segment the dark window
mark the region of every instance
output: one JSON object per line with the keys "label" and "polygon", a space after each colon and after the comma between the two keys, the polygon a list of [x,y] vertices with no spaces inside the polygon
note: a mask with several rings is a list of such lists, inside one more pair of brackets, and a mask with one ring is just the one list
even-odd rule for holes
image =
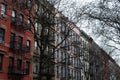
{"label": "dark window", "polygon": [[9,59],[9,72],[12,72],[14,68],[14,59],[15,58],[11,57]]}
{"label": "dark window", "polygon": [[14,65],[14,59],[15,58],[11,57],[9,59],[9,66],[13,67]]}
{"label": "dark window", "polygon": [[1,16],[5,18],[6,16],[6,5],[4,4],[2,4],[1,9]]}
{"label": "dark window", "polygon": [[26,74],[29,74],[30,66],[30,62],[28,61],[26,61]]}
{"label": "dark window", "polygon": [[30,52],[30,40],[27,40],[26,49],[27,52]]}
{"label": "dark window", "polygon": [[17,70],[20,71],[21,71],[22,67],[22,60],[18,59],[17,62]]}
{"label": "dark window", "polygon": [[21,23],[25,22],[24,21],[24,17],[21,13],[19,17]]}
{"label": "dark window", "polygon": [[0,43],[3,43],[4,42],[4,38],[5,30],[1,28],[0,29]]}
{"label": "dark window", "polygon": [[36,62],[38,61],[34,62],[33,67],[33,71],[34,73],[38,73],[38,62]]}
{"label": "dark window", "polygon": [[11,33],[10,38],[10,48],[15,48],[15,34],[13,33]]}
{"label": "dark window", "polygon": [[23,39],[20,35],[18,38],[18,49],[21,50],[22,50],[22,45]]}
{"label": "dark window", "polygon": [[3,56],[4,55],[0,54],[0,70],[2,70],[3,62]]}

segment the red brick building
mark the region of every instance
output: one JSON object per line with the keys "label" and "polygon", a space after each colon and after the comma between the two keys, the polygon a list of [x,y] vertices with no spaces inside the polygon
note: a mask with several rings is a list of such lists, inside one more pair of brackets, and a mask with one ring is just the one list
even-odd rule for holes
{"label": "red brick building", "polygon": [[33,45],[34,41],[33,34],[31,32],[32,28],[31,28],[30,14],[28,18],[29,11],[32,12],[33,12],[32,4],[31,0],[0,0],[0,80],[32,80],[32,63]]}

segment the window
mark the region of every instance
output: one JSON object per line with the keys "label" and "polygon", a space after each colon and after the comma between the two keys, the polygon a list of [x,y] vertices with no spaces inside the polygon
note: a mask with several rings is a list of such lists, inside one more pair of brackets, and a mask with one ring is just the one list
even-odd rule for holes
{"label": "window", "polygon": [[27,0],[27,6],[29,10],[30,10],[32,6],[31,3],[32,5],[31,1],[32,0]]}
{"label": "window", "polygon": [[0,70],[2,70],[3,62],[3,56],[4,55],[0,54]]}
{"label": "window", "polygon": [[1,16],[5,18],[6,16],[6,5],[4,4],[2,4],[1,11]]}
{"label": "window", "polygon": [[26,74],[29,74],[30,64],[30,62],[28,61],[26,61]]}
{"label": "window", "polygon": [[22,45],[23,39],[20,35],[18,38],[18,49],[21,50],[22,50]]}
{"label": "window", "polygon": [[30,40],[27,40],[26,49],[27,52],[30,52]]}
{"label": "window", "polygon": [[37,41],[35,41],[34,46],[35,49],[37,49]]}
{"label": "window", "polygon": [[24,17],[21,13],[19,17],[21,23],[25,22],[24,21]]}
{"label": "window", "polygon": [[15,46],[15,34],[13,33],[11,33],[10,38],[10,48],[13,48],[14,50]]}
{"label": "window", "polygon": [[3,43],[4,42],[4,38],[5,30],[1,28],[0,29],[0,43]]}
{"label": "window", "polygon": [[27,26],[28,30],[30,30],[31,26],[31,22],[29,17],[28,19],[27,24],[28,28]]}
{"label": "window", "polygon": [[34,10],[35,8],[35,13],[38,13],[39,11],[39,7],[37,2],[35,5],[35,6]]}
{"label": "window", "polygon": [[36,60],[33,64],[33,71],[34,73],[38,73],[38,62]]}
{"label": "window", "polygon": [[16,15],[16,10],[12,10],[12,17],[14,17],[15,19]]}
{"label": "window", "polygon": [[38,32],[38,23],[36,21],[35,26],[35,32]]}
{"label": "window", "polygon": [[9,71],[13,71],[14,65],[14,59],[15,58],[11,57],[9,59]]}
{"label": "window", "polygon": [[9,59],[9,66],[13,67],[14,65],[14,59],[15,58],[11,57]]}
{"label": "window", "polygon": [[11,23],[15,24],[16,20],[16,10],[13,9],[12,12],[11,19]]}
{"label": "window", "polygon": [[17,70],[20,71],[21,71],[22,64],[22,60],[18,59],[17,62]]}

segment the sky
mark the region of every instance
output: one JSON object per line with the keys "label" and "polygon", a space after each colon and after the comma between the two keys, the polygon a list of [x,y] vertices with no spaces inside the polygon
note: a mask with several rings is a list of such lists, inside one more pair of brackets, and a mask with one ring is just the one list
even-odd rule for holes
{"label": "sky", "polygon": [[78,3],[79,4],[83,5],[90,2],[95,1],[93,0],[72,0]]}

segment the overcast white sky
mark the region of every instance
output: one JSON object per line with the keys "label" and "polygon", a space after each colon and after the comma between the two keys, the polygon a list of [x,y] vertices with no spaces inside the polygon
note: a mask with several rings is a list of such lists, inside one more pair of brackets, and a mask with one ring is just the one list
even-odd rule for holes
{"label": "overcast white sky", "polygon": [[95,0],[72,0],[78,3],[79,4],[83,5],[89,2],[93,1]]}

